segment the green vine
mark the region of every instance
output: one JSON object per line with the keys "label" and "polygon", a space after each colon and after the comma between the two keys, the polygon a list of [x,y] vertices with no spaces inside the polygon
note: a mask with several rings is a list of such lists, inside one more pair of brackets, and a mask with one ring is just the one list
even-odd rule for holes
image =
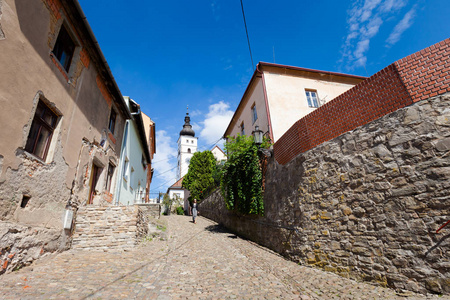
{"label": "green vine", "polygon": [[[253,214],[264,215],[264,209],[262,185],[262,173],[258,153],[258,148],[253,142],[253,138],[249,136],[241,136],[239,135],[235,138],[230,136],[225,146],[228,158],[223,167],[221,182],[221,191],[226,203],[228,210],[235,210],[243,214]],[[270,144],[266,141],[260,146],[267,148]]]}

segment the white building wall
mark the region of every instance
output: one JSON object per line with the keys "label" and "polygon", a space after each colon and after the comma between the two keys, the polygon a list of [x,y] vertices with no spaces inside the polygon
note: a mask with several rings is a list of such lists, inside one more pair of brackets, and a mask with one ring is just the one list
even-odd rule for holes
{"label": "white building wall", "polygon": [[142,203],[145,196],[145,188],[147,177],[147,168],[143,168],[142,159],[144,152],[139,137],[137,126],[133,120],[127,120],[124,136],[124,140],[125,144],[122,153],[118,172],[117,189],[115,203],[119,205],[132,205],[136,203]]}
{"label": "white building wall", "polygon": [[177,176],[178,174],[177,181],[186,174],[187,174],[190,160],[195,152],[197,152],[197,137],[187,136],[180,136],[178,140],[178,165]]}
{"label": "white building wall", "polygon": [[350,84],[321,80],[317,78],[309,78],[276,74],[268,72],[264,72],[268,102],[274,139],[276,141],[298,120],[316,109],[308,106],[306,95],[306,90],[316,90],[318,96],[321,101],[320,105],[333,99],[353,87],[355,84]]}

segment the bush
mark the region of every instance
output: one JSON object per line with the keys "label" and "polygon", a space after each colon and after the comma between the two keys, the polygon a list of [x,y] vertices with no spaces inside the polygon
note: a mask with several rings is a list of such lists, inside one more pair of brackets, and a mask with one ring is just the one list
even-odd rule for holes
{"label": "bush", "polygon": [[176,208],[176,211],[177,215],[184,215],[184,211],[183,207],[179,206]]}

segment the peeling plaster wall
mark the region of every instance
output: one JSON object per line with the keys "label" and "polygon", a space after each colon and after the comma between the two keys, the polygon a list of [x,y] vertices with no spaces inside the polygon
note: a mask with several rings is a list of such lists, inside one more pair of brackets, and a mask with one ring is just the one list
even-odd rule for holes
{"label": "peeling plaster wall", "polygon": [[5,37],[4,33],[2,29],[1,21],[2,15],[2,10],[3,0],[0,0],[0,40],[5,39]]}
{"label": "peeling plaster wall", "polygon": [[[91,62],[90,52],[81,31],[73,27],[75,23],[62,4],[68,5],[72,2],[61,2],[57,0],[0,0],[0,29],[8,35],[8,39],[0,40],[0,102],[3,106],[0,110],[0,192],[0,260],[8,260],[7,271],[38,256],[26,254],[28,244],[30,253],[39,247],[51,244],[48,248],[50,252],[69,248],[71,241],[71,231],[63,229],[63,219],[66,208],[74,210],[86,204],[89,195],[93,164],[103,168],[96,189],[98,193],[94,199],[94,205],[110,205],[113,196],[104,190],[108,163],[118,164],[125,117],[110,94],[100,73],[97,62]],[[43,160],[24,151],[39,99],[58,115],[58,123],[53,133],[47,155]],[[77,44],[69,71],[65,72],[52,53],[59,30],[64,22]],[[114,133],[109,132],[108,126],[111,108],[118,113]],[[27,205],[21,205],[23,199],[29,199]]]}
{"label": "peeling plaster wall", "polygon": [[[49,164],[43,163],[24,151],[19,150],[16,155],[23,161],[17,169],[7,168],[5,176],[5,181],[0,184],[0,198],[4,201],[0,207],[0,216],[2,220],[13,221],[30,225],[37,224],[46,227],[61,228],[63,213],[65,207],[70,198],[71,191],[65,184],[65,180],[68,167],[63,158],[61,145],[58,140],[53,162]],[[30,198],[27,205],[23,208],[21,206],[22,199],[24,195],[29,196]]]}

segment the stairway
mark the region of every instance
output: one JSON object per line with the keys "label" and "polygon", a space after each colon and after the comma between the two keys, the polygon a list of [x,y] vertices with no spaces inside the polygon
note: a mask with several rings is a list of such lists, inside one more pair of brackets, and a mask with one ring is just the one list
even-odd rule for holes
{"label": "stairway", "polygon": [[72,248],[89,250],[128,249],[133,247],[137,242],[137,238],[138,214],[139,210],[138,206],[111,206],[105,207],[85,206],[78,209],[75,225],[75,229],[72,242]]}

